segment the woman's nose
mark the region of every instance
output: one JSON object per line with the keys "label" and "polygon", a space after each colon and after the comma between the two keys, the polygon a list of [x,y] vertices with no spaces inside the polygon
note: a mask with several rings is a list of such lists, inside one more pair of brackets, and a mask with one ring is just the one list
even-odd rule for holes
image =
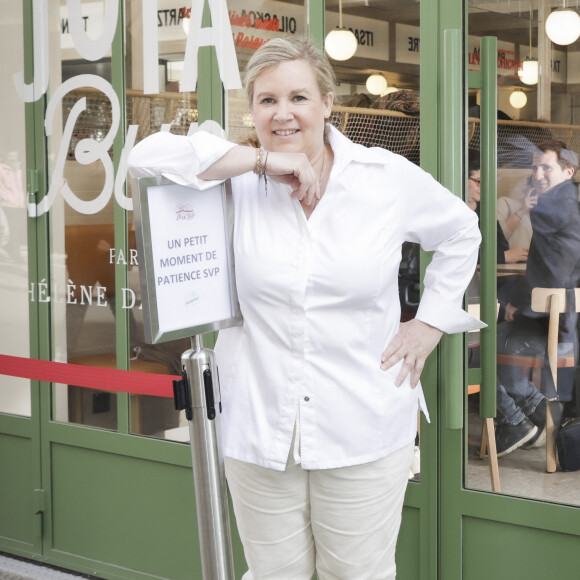
{"label": "woman's nose", "polygon": [[284,122],[292,119],[293,117],[292,109],[290,104],[286,102],[279,102],[275,114],[275,119],[280,122]]}

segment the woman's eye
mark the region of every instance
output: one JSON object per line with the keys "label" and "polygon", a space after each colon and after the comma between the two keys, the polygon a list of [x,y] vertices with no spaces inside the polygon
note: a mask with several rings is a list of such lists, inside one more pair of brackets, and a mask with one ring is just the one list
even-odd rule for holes
{"label": "woman's eye", "polygon": [[297,94],[294,98],[295,101],[301,102],[305,100],[306,100],[304,96],[298,95]]}
{"label": "woman's eye", "polygon": [[267,97],[269,98],[265,98],[261,100],[262,104],[271,104],[275,101],[273,100],[275,99]]}

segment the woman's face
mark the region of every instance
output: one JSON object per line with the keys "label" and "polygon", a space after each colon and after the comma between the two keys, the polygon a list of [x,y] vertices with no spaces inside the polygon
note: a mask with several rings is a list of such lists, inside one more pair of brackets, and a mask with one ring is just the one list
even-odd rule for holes
{"label": "woman's face", "polygon": [[471,172],[468,180],[468,201],[474,204],[480,201],[481,196],[480,177],[480,170],[476,170]]}
{"label": "woman's face", "polygon": [[312,160],[324,145],[324,132],[325,120],[330,116],[334,96],[331,92],[326,98],[322,99],[315,74],[311,66],[304,60],[285,61],[264,70],[255,80],[253,101],[251,105],[253,118],[257,134],[262,146],[267,150],[283,152],[304,152]]}

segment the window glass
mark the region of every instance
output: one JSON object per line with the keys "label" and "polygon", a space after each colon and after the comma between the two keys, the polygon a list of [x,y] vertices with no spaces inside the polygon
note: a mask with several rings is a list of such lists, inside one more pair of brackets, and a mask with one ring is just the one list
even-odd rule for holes
{"label": "window glass", "polygon": [[[151,15],[143,13],[142,1],[126,1],[127,47],[126,58],[127,140],[130,146],[151,134],[162,130],[181,135],[187,135],[192,125],[198,122],[197,95],[186,73],[194,68],[186,60],[186,48],[190,32],[191,10],[170,0],[158,0],[158,14],[153,16],[153,25],[151,29]],[[129,370],[169,375],[181,375],[181,354],[190,347],[190,339],[185,339],[150,345],[145,342],[137,255],[132,211],[128,211],[129,229],[129,255],[122,257],[118,255],[116,259],[126,262],[128,270],[128,285],[123,291],[123,307],[129,312]],[[184,412],[175,412],[173,399],[141,395],[130,395],[130,429],[132,433],[181,441],[189,441],[189,431]],[[155,48],[159,51],[156,63],[148,59],[148,51]],[[151,74],[152,67],[156,67],[157,74]],[[131,136],[131,130],[136,130],[135,136]],[[196,31],[191,30],[192,40]]]}
{"label": "window glass", "polygon": [[[48,156],[48,205],[40,211],[50,210],[51,228],[51,298],[53,326],[53,350],[55,360],[94,367],[116,367],[115,305],[114,271],[109,259],[110,251],[114,246],[113,139],[119,128],[119,104],[111,85],[111,46],[117,15],[106,9],[104,1],[73,3],[53,1],[48,3],[49,51],[49,80],[46,125]],[[116,395],[105,391],[95,391],[71,385],[55,385],[53,419],[112,429],[117,427]]]}
{"label": "window glass", "polygon": [[[517,5],[507,2],[489,3],[469,2],[469,70],[480,70],[480,38],[489,35],[498,37],[498,56],[497,261],[498,331],[497,342],[497,412],[495,427],[501,493],[580,505],[580,495],[574,474],[564,472],[563,457],[554,456],[552,464],[546,458],[552,438],[546,426],[546,412],[553,416],[557,430],[561,424],[580,414],[575,373],[578,363],[578,328],[574,302],[565,290],[580,286],[578,192],[574,177],[580,146],[577,87],[579,42],[564,46],[552,43],[546,35],[545,22],[551,10],[549,6],[539,10],[532,5]],[[468,404],[468,453],[467,486],[487,490],[491,487],[487,461],[481,461],[482,423],[478,413],[478,385],[473,384]],[[478,205],[486,203],[486,192],[479,189],[479,91],[474,90],[469,93],[469,153],[468,198]],[[545,311],[546,299],[537,303],[533,297],[542,288],[562,288],[562,301],[570,311],[554,317],[560,331],[553,333],[557,367],[556,382],[552,379],[547,353],[549,316]],[[469,348],[471,377],[479,366],[478,340],[476,336]],[[470,297],[474,303],[480,302],[477,290]]]}

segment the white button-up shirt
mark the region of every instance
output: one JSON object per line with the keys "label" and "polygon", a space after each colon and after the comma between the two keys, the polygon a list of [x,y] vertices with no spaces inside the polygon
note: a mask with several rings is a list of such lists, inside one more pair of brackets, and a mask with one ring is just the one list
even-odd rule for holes
{"label": "white button-up shirt", "polygon": [[[224,455],[281,471],[285,468],[296,424],[301,462],[305,469],[336,468],[380,459],[414,441],[418,408],[425,409],[422,387],[411,389],[408,378],[400,388],[393,384],[402,362],[385,372],[380,369],[380,355],[399,329],[398,271],[403,241],[417,242],[435,255],[426,272],[417,318],[446,332],[459,332],[483,326],[461,308],[462,296],[474,272],[480,239],[476,214],[419,167],[385,149],[360,147],[331,127],[330,142],[335,157],[325,193],[308,220],[298,201],[290,197],[290,187],[269,180],[266,193],[264,179],[251,172],[231,179],[235,212],[234,248],[237,289],[244,325],[221,331],[216,348],[223,406],[222,433]],[[199,188],[216,185],[196,177],[234,145],[211,135],[199,132],[189,137],[158,133],[139,143],[128,160],[133,178],[161,174],[181,184]]]}

